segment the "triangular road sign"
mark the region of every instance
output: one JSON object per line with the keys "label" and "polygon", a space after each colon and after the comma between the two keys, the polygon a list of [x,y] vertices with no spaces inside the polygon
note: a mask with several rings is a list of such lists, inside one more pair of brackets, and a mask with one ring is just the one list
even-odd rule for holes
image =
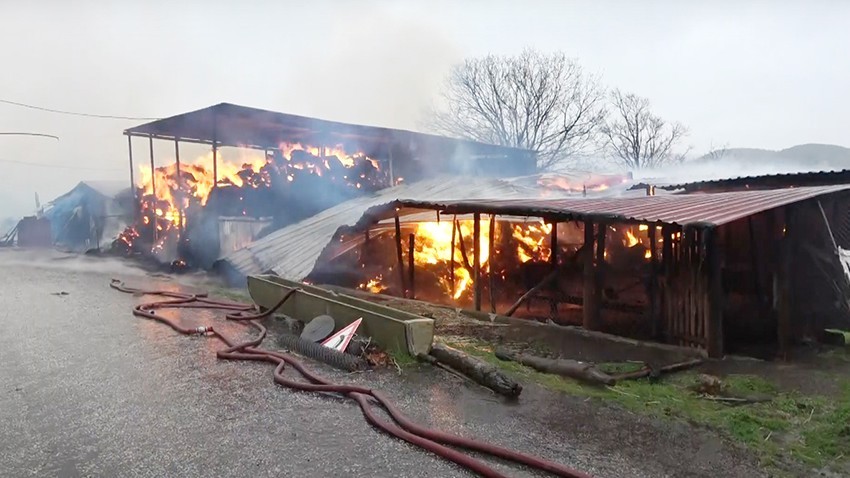
{"label": "triangular road sign", "polygon": [[358,319],[331,336],[322,343],[323,346],[334,349],[340,352],[344,352],[355,333],[363,318],[358,318]]}

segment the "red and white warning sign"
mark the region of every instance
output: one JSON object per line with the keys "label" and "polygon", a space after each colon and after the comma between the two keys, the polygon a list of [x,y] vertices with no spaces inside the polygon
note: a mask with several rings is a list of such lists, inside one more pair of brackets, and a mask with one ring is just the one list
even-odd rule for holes
{"label": "red and white warning sign", "polygon": [[363,318],[358,318],[358,319],[331,336],[322,343],[323,346],[334,349],[340,352],[344,352],[359,326]]}

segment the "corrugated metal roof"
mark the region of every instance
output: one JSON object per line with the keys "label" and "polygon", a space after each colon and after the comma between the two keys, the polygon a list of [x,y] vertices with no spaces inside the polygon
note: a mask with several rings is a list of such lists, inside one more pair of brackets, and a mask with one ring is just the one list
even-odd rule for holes
{"label": "corrugated metal roof", "polygon": [[850,182],[850,168],[840,170],[832,170],[797,172],[745,176],[688,182],[677,182],[661,179],[643,179],[632,188],[642,188],[648,184],[653,185],[660,189],[671,190],[681,189],[690,190],[714,186],[718,187],[743,183],[752,183],[752,186],[758,186],[763,183],[769,183],[786,182],[790,185],[804,186],[806,182],[818,182],[823,183],[828,182],[834,184]]}
{"label": "corrugated metal roof", "polygon": [[[498,214],[540,216],[554,218],[590,218],[620,221],[655,222],[684,225],[715,226],[724,224],[768,210],[835,192],[850,190],[850,185],[826,186],[691,194],[629,197],[538,199],[435,201],[402,200],[386,206],[391,208],[397,205],[405,207],[439,209],[447,213],[467,214],[471,212]],[[382,217],[382,210],[368,211],[374,217]]]}
{"label": "corrugated metal roof", "polygon": [[309,218],[276,231],[256,241],[247,247],[226,255],[220,259],[244,275],[261,273],[271,270],[281,276],[291,280],[301,280],[310,273],[322,251],[331,240],[334,234],[341,226],[354,225],[370,207],[391,202],[402,197],[425,201],[437,199],[446,200],[474,199],[489,197],[510,198],[533,197],[537,190],[516,185],[505,180],[481,178],[453,177],[428,180],[387,189],[374,196],[355,199],[338,205]]}

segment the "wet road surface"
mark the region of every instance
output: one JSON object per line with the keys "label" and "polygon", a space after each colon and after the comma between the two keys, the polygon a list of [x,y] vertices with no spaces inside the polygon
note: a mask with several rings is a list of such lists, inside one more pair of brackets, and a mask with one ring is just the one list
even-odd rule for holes
{"label": "wet road surface", "polygon": [[[471,476],[460,468],[370,428],[354,402],[289,390],[273,384],[271,365],[217,360],[214,353],[220,344],[207,338],[180,336],[164,325],[131,316],[130,308],[141,299],[109,289],[109,278],[118,277],[138,286],[154,285],[157,280],[119,261],[79,258],[61,260],[41,259],[20,252],[0,251],[0,473],[4,476],[120,476],[124,477],[207,476],[335,476],[438,477]],[[349,375],[312,363],[313,368],[338,382],[357,383],[384,391],[411,418],[438,428],[528,452],[602,476],[760,476],[760,472],[716,438],[693,433],[686,426],[658,428],[647,419],[529,386],[517,404],[510,404],[445,372],[424,367],[401,375],[388,371]],[[213,313],[185,318],[196,325],[222,322]],[[526,470],[498,463],[493,465],[513,476],[531,476]],[[246,330],[234,323],[228,333]]]}

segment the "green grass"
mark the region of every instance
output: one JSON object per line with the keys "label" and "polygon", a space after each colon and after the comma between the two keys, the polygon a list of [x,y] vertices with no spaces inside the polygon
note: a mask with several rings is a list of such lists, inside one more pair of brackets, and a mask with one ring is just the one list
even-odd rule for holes
{"label": "green grass", "polygon": [[[695,425],[713,429],[745,446],[756,454],[764,466],[780,470],[802,466],[809,469],[847,465],[850,457],[850,380],[845,384],[840,398],[832,399],[778,391],[774,384],[760,377],[751,375],[731,375],[722,378],[725,392],[733,396],[771,395],[774,399],[769,402],[733,406],[700,398],[691,388],[697,383],[698,372],[692,371],[673,374],[658,382],[652,383],[645,379],[622,381],[614,387],[597,387],[585,385],[573,380],[538,372],[514,362],[504,362],[497,359],[486,345],[479,343],[450,344],[497,366],[507,373],[524,382],[533,382],[550,389],[572,395],[613,402],[628,410],[661,419],[682,420]],[[613,373],[633,370],[636,364],[601,364],[600,368]]]}

